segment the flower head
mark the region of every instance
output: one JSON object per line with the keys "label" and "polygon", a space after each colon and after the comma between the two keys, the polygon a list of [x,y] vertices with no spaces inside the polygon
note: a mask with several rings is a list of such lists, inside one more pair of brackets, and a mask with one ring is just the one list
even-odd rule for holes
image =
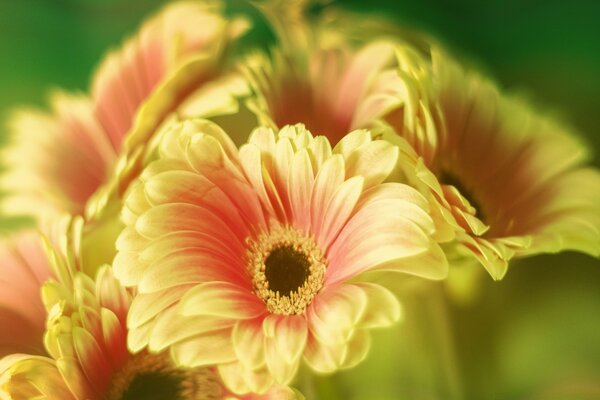
{"label": "flower head", "polygon": [[[215,367],[209,366],[200,368],[182,369],[175,366],[168,353],[152,354],[146,351],[133,354],[127,348],[127,332],[126,322],[132,296],[114,277],[110,265],[100,268],[94,280],[81,271],[82,266],[75,246],[79,239],[71,237],[63,242],[62,250],[57,251],[50,247],[49,254],[58,279],[47,282],[42,289],[44,302],[48,315],[44,343],[49,357],[20,354],[11,354],[0,361],[0,397],[7,395],[9,399],[33,398],[109,400],[122,400],[146,398],[168,398],[186,400],[195,400],[235,398],[246,399],[293,399],[295,394],[289,388],[274,387],[263,397],[250,394],[244,397],[236,397],[224,386]],[[80,235],[82,225],[76,222],[66,226],[71,234]]]}
{"label": "flower head", "polygon": [[292,50],[284,48],[275,50],[271,59],[261,56],[256,56],[247,60],[244,66],[253,93],[248,101],[248,106],[257,116],[262,125],[278,128],[291,124],[301,123],[316,134],[325,135],[334,145],[349,131],[360,128],[366,128],[375,116],[385,111],[388,106],[385,95],[387,75],[382,72],[396,65],[394,48],[390,42],[382,41],[368,44],[358,49],[352,48],[349,44],[336,42],[332,45],[319,44],[318,46]]}
{"label": "flower head", "polygon": [[316,371],[327,372],[355,365],[365,357],[369,346],[369,329],[389,325],[400,318],[399,304],[391,293],[377,284],[353,282],[365,272],[380,270],[399,271],[435,279],[444,278],[447,267],[443,254],[430,235],[434,228],[424,199],[412,188],[398,183],[383,183],[397,162],[397,148],[384,141],[373,141],[368,131],[355,131],[343,138],[333,150],[325,137],[314,137],[301,125],[285,127],[276,133],[266,128],[257,128],[239,152],[222,129],[208,121],[191,120],[172,128],[161,143],[160,158],[148,166],[126,200],[123,216],[127,226],[117,242],[119,252],[114,262],[115,274],[123,284],[138,289],[129,315],[130,347],[160,351],[169,347],[176,364],[191,366],[217,364],[224,381],[235,391],[262,391],[274,381],[285,384],[293,378],[302,358]]}
{"label": "flower head", "polygon": [[35,232],[23,232],[14,237],[5,239],[0,245],[0,327],[0,357],[12,353],[27,352],[33,354],[45,354],[42,340],[46,315],[42,302],[40,293],[43,283],[53,275],[43,252],[42,244]]}
{"label": "flower head", "polygon": [[521,99],[501,94],[494,84],[472,71],[466,71],[435,47],[432,51],[432,66],[427,70],[398,74],[404,89],[396,94],[403,102],[384,117],[393,133],[385,138],[400,145],[404,157],[410,161],[402,164],[412,166],[413,183],[423,189],[443,217],[456,232],[459,253],[478,260],[496,280],[502,278],[507,270],[509,260],[514,257],[570,249],[600,256],[600,172],[584,165],[589,157],[588,150],[570,130],[554,119],[540,115]]}
{"label": "flower head", "polygon": [[[174,108],[192,85],[197,87],[221,73],[228,44],[244,31],[246,23],[239,19],[228,20],[223,17],[220,1],[190,2],[181,1],[171,4],[144,24],[136,35],[124,43],[121,49],[108,55],[93,78],[90,96],[56,93],[51,98],[51,113],[25,109],[15,112],[10,123],[12,142],[2,157],[9,171],[2,177],[2,185],[10,196],[3,202],[4,209],[13,213],[34,215],[43,223],[65,212],[82,216],[87,207],[92,216],[106,206],[106,196],[124,191],[136,171],[136,165],[145,151],[151,135]],[[101,204],[87,204],[93,196],[104,185],[109,186],[94,201]]]}

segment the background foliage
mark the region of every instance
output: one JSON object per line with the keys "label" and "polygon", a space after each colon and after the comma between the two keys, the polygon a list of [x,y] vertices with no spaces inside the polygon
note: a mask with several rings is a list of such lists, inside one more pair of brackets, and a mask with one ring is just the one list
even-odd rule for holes
{"label": "background foliage", "polygon": [[[351,399],[600,399],[600,262],[571,252],[556,256],[540,256],[513,264],[504,282],[494,283],[484,275],[479,278],[478,293],[468,304],[450,301],[441,285],[434,285],[426,290],[410,287],[402,291],[405,302],[406,323],[393,330],[377,333],[369,360],[358,368],[329,377],[301,378],[308,397]],[[335,3],[363,12],[366,18],[374,14],[388,15],[404,25],[429,32],[444,42],[456,52],[494,77],[506,90],[522,92],[539,105],[558,114],[581,132],[596,154],[600,153],[600,7],[597,1],[521,0],[456,0],[452,2],[441,0],[404,1],[394,0],[348,0]],[[28,103],[44,107],[49,89],[60,87],[75,90],[87,90],[91,74],[104,53],[134,32],[140,21],[164,2],[160,0],[22,0],[0,2],[0,118],[5,122],[8,109]],[[8,232],[23,223],[0,215],[0,231]],[[1,129],[0,142],[5,141],[6,131]],[[229,0],[238,7],[241,0]],[[593,164],[600,166],[598,155]]]}

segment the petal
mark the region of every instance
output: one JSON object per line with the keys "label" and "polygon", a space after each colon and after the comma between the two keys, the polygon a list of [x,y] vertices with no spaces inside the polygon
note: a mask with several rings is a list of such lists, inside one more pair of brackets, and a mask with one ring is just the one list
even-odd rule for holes
{"label": "petal", "polygon": [[346,343],[330,344],[323,343],[314,337],[309,337],[304,354],[304,359],[311,369],[319,373],[330,373],[336,371],[340,366],[344,358],[347,347]]}
{"label": "petal", "polygon": [[9,129],[13,131],[14,138],[12,144],[3,155],[3,163],[10,167],[0,184],[14,195],[10,197],[7,205],[19,214],[33,214],[41,221],[48,221],[63,212],[81,214],[84,210],[86,202],[102,183],[109,168],[115,161],[115,151],[95,116],[90,99],[84,96],[55,92],[51,97],[52,113],[43,113],[36,110],[22,110],[14,114],[9,123]]}
{"label": "petal", "polygon": [[397,162],[399,151],[397,147],[384,140],[376,140],[362,146],[350,153],[346,159],[346,176],[348,177],[361,175],[365,178],[364,188],[366,189],[381,183],[390,175]]}
{"label": "petal", "polygon": [[101,307],[109,309],[120,320],[125,320],[129,309],[131,300],[130,296],[127,292],[116,279],[113,274],[113,270],[110,266],[105,265],[98,271],[95,284],[95,295],[98,300]]}
{"label": "petal", "polygon": [[170,349],[172,359],[177,366],[194,367],[217,365],[232,362],[236,360],[236,356],[232,346],[231,333],[231,328],[227,328],[222,330],[208,332],[173,344]]}
{"label": "petal", "polygon": [[[374,202],[383,201],[390,199],[404,200],[408,203],[412,203],[423,210],[427,210],[430,206],[424,196],[415,189],[407,185],[394,182],[386,182],[365,190],[356,208],[361,208],[366,207]],[[426,229],[431,229],[431,223],[423,226]],[[416,223],[423,220],[423,218],[414,218]]]}
{"label": "petal", "polygon": [[83,371],[77,358],[70,357],[62,357],[56,361],[58,369],[59,369],[64,381],[72,393],[76,393],[81,398],[93,398],[97,395]]}
{"label": "petal", "polygon": [[227,158],[232,159],[236,159],[237,155],[237,147],[228,134],[217,124],[206,119],[195,118],[186,120],[182,123],[185,125],[184,129],[194,132],[199,132],[214,139],[218,142]]}
{"label": "petal", "polygon": [[0,359],[0,396],[9,396],[5,399],[22,399],[37,398],[42,395],[49,399],[56,399],[75,400],[75,398],[67,386],[53,359],[45,357],[25,355],[21,354],[13,354]]}
{"label": "petal", "polygon": [[351,368],[357,365],[367,357],[371,342],[369,333],[365,330],[359,329],[352,332],[348,342],[335,344],[331,343],[325,343],[314,337],[309,338],[304,356],[304,358],[311,368],[318,372],[325,373],[330,373],[340,369]]}
{"label": "petal", "polygon": [[346,115],[355,112],[357,105],[367,86],[377,72],[394,60],[394,48],[389,42],[374,42],[362,48],[353,58],[349,66],[346,70],[343,76],[337,98],[336,109],[336,116]]}
{"label": "petal", "polygon": [[314,299],[307,311],[308,324],[311,333],[321,342],[334,345],[346,343],[367,309],[368,299],[364,290],[360,286],[346,284],[335,287],[324,288]]}
{"label": "petal", "polygon": [[308,331],[305,317],[300,315],[284,316],[269,315],[264,321],[263,326],[263,330],[265,337],[265,349],[267,366],[277,382],[281,384],[287,384],[292,380],[296,373],[299,366],[300,357],[303,353],[307,338]]}
{"label": "petal", "polygon": [[153,240],[146,245],[145,248],[138,251],[141,259],[147,262],[152,262],[162,257],[169,256],[174,253],[187,250],[204,251],[211,254],[217,255],[225,260],[232,265],[236,265],[240,268],[243,268],[243,260],[246,249],[239,241],[231,240],[225,243],[221,242],[218,238],[203,232],[187,231],[179,231],[163,235]]}
{"label": "petal", "polygon": [[129,328],[127,336],[127,346],[131,353],[136,353],[140,351],[148,345],[151,330],[153,326],[155,321],[151,321],[147,323],[134,328]]}
{"label": "petal", "polygon": [[294,147],[288,137],[282,137],[281,132],[280,133],[276,144],[275,165],[275,170],[278,174],[273,180],[279,192],[289,193],[289,189],[287,188],[289,172],[291,166],[294,158]]}
{"label": "petal", "polygon": [[323,163],[317,174],[311,196],[310,210],[311,214],[311,230],[316,237],[320,237],[324,218],[328,206],[336,190],[344,181],[345,172],[344,169],[344,161],[342,156],[337,154],[332,156]]}
{"label": "petal", "polygon": [[142,293],[149,293],[163,290],[180,285],[185,285],[210,281],[219,281],[242,282],[241,272],[231,266],[232,265],[217,255],[213,255],[201,249],[183,249],[163,257],[157,260],[148,267],[138,285],[138,290]]}
{"label": "petal", "polygon": [[127,331],[125,326],[123,326],[115,314],[110,310],[106,308],[101,308],[102,332],[102,337],[107,357],[111,364],[112,370],[116,370],[122,367],[126,361],[128,356],[128,352],[126,346]]}
{"label": "petal", "polygon": [[358,282],[353,285],[361,288],[366,294],[368,301],[365,312],[360,321],[360,327],[369,329],[389,326],[399,321],[401,316],[401,309],[400,304],[392,292],[380,285],[364,282]]}
{"label": "petal", "polygon": [[235,352],[238,358],[245,368],[252,370],[256,370],[265,365],[265,356],[263,334],[263,319],[259,318],[254,320],[245,320],[237,322],[233,330],[232,339]]}
{"label": "petal", "polygon": [[495,246],[487,240],[482,238],[463,237],[462,244],[471,251],[474,256],[484,267],[492,277],[495,280],[501,280],[508,271],[508,260],[506,257],[502,257],[498,252],[501,246]]}
{"label": "petal", "polygon": [[360,329],[355,331],[347,346],[344,359],[340,366],[340,367],[345,369],[354,367],[366,359],[371,345],[371,336],[365,329]]}
{"label": "petal", "polygon": [[197,204],[208,203],[216,201],[222,202],[223,209],[231,212],[237,209],[220,189],[203,176],[191,171],[187,171],[169,170],[155,175],[144,182],[144,190],[147,198],[151,205],[157,205],[169,203],[180,203]]}
{"label": "petal", "polygon": [[[327,256],[330,263],[326,273],[326,282],[331,283],[344,281],[365,271],[377,269],[393,269],[432,279],[441,279],[447,274],[447,263],[444,257],[438,258],[441,251],[428,232],[423,230],[422,225],[429,225],[433,231],[431,218],[421,209],[413,204],[401,200],[391,199],[384,201],[379,201],[359,210],[346,225],[331,247]],[[413,267],[404,260],[427,253],[431,254],[430,260],[438,262],[427,265],[420,264]],[[412,219],[423,220],[417,223]]]}
{"label": "petal", "polygon": [[149,334],[148,348],[153,352],[159,352],[176,343],[202,334],[206,334],[210,332],[225,329],[231,329],[234,325],[234,321],[212,316],[204,316],[182,317],[179,313],[175,305],[157,316],[156,321],[151,326]]}
{"label": "petal", "polygon": [[81,305],[78,308],[78,316],[79,320],[78,322],[82,328],[91,334],[95,338],[101,339],[102,330],[102,326],[100,314],[98,308]]}
{"label": "petal", "polygon": [[308,147],[310,150],[315,163],[315,170],[322,168],[323,164],[332,157],[332,149],[329,140],[324,136],[317,136],[309,145]]}
{"label": "petal", "polygon": [[188,290],[195,285],[190,284],[173,287],[160,292],[155,292],[148,294],[140,293],[135,296],[130,307],[127,320],[127,325],[130,329],[138,327],[144,324],[150,320],[170,306],[179,301]]}
{"label": "petal", "polygon": [[82,369],[91,385],[97,393],[102,393],[109,381],[112,371],[111,366],[102,349],[94,337],[87,331],[81,328],[75,327],[73,330],[73,344]]}
{"label": "petal", "polygon": [[345,181],[337,188],[326,209],[321,231],[317,241],[323,249],[328,249],[330,245],[347,222],[353,212],[357,202],[363,189],[364,177],[356,176]]}
{"label": "petal", "polygon": [[261,153],[259,148],[253,144],[248,144],[241,147],[239,154],[244,170],[249,180],[260,199],[262,204],[266,207],[269,214],[281,214],[283,207],[280,203],[281,201],[278,196],[274,197],[269,191],[269,177],[265,175],[264,167]]}
{"label": "petal", "polygon": [[267,366],[270,373],[278,384],[287,385],[295,376],[298,370],[300,362],[300,357],[291,363],[287,363],[278,353],[277,346],[274,339],[265,338],[265,357]]}
{"label": "petal", "polygon": [[[0,324],[3,328],[0,332],[0,357],[6,353],[20,352],[43,353],[42,339],[45,323],[46,315],[40,294],[43,283],[52,276],[51,269],[37,236],[32,230],[18,235],[13,238],[4,240],[0,245]],[[43,301],[49,301],[46,296]]]}
{"label": "petal", "polygon": [[312,170],[311,162],[308,153],[306,149],[302,149],[294,155],[290,172],[288,179],[288,192],[291,203],[294,222],[296,227],[305,231],[309,230],[310,218],[310,203],[311,193],[314,182],[314,174]]}
{"label": "petal", "polygon": [[360,147],[365,145],[371,142],[371,135],[368,131],[364,130],[356,130],[349,133],[341,139],[339,143],[334,147],[333,152],[335,154],[341,154],[346,161],[354,151]]}
{"label": "petal", "polygon": [[144,272],[148,266],[139,259],[138,253],[131,251],[119,251],[115,257],[113,265],[115,275],[123,286],[136,286],[144,276]]}
{"label": "petal", "polygon": [[193,136],[190,144],[187,148],[186,156],[196,171],[208,179],[216,186],[220,188],[223,192],[235,205],[242,220],[251,226],[262,226],[264,222],[264,216],[259,198],[254,189],[247,180],[237,160],[229,159],[224,153],[224,149],[218,141],[210,136],[199,134]]}
{"label": "petal", "polygon": [[263,326],[263,331],[267,339],[273,339],[275,348],[280,357],[287,363],[292,363],[300,357],[303,351],[307,338],[307,322],[305,317],[301,315],[280,316],[274,315],[269,315],[264,319]]}
{"label": "petal", "polygon": [[255,294],[233,284],[225,282],[207,282],[199,285],[187,292],[185,296],[181,299],[180,308],[181,314],[185,316],[202,315],[242,320],[254,318],[266,312],[264,304],[259,300]]}
{"label": "petal", "polygon": [[240,394],[253,393],[260,394],[264,393],[271,388],[274,382],[272,377],[265,368],[255,371],[248,369],[240,362],[235,362],[233,363],[219,365],[218,369],[221,377],[228,388],[235,393]]}
{"label": "petal", "polygon": [[153,239],[172,232],[181,231],[192,231],[206,233],[217,237],[222,241],[226,243],[236,238],[242,242],[247,235],[247,232],[238,232],[234,231],[217,215],[212,211],[198,205],[187,204],[183,203],[170,203],[151,208],[137,219],[135,226],[137,231],[146,238]]}

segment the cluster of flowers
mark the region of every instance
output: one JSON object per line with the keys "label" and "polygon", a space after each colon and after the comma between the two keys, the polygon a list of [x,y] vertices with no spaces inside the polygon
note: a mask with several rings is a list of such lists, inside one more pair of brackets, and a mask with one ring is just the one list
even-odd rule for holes
{"label": "cluster of flowers", "polygon": [[174,2],[143,24],[139,32],[106,58],[95,75],[89,94],[54,93],[50,112],[20,109],[10,121],[11,141],[2,154],[6,170],[1,179],[5,213],[34,215],[38,227],[2,241],[0,248],[0,393],[1,399],[139,399],[150,393],[172,399],[272,399],[303,398],[290,386],[302,362],[308,371],[327,373],[357,365],[368,355],[371,329],[389,326],[401,318],[400,303],[384,282],[412,275],[425,279],[443,280],[454,265],[477,262],[497,281],[505,275],[511,258],[568,249],[600,255],[600,172],[587,166],[587,148],[559,122],[540,115],[523,101],[500,93],[491,81],[459,65],[440,46],[380,21],[372,23],[346,12],[330,9],[308,19],[302,2],[269,1],[257,4],[278,39],[268,50],[239,45],[253,27],[248,18],[230,15],[219,1]]}

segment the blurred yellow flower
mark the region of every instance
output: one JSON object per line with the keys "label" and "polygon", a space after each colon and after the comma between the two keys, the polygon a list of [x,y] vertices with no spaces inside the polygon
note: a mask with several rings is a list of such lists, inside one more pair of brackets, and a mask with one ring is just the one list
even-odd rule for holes
{"label": "blurred yellow flower", "polygon": [[44,330],[46,314],[42,302],[40,291],[43,283],[52,276],[51,268],[43,252],[42,244],[36,232],[30,231],[17,234],[13,237],[4,239],[0,244],[0,327],[0,357],[13,353],[26,352],[32,354],[45,354],[42,338]]}
{"label": "blurred yellow flower", "polygon": [[108,264],[99,269],[95,279],[82,272],[83,266],[77,256],[82,224],[79,220],[62,226],[66,229],[67,237],[62,237],[61,250],[56,250],[48,243],[48,251],[57,279],[48,281],[42,288],[43,299],[48,313],[44,343],[49,357],[25,354],[10,354],[0,361],[0,398],[15,399],[46,398],[57,399],[121,400],[146,398],[151,394],[160,398],[170,398],[194,400],[205,399],[295,399],[297,394],[289,388],[273,387],[263,396],[249,394],[242,397],[235,396],[223,385],[216,368],[209,366],[191,369],[177,368],[171,361],[168,353],[152,354],[145,351],[134,354],[127,349],[127,333],[126,322],[132,296],[113,276],[112,270]]}
{"label": "blurred yellow flower", "polygon": [[147,346],[152,352],[169,348],[177,364],[189,366],[217,365],[224,380],[235,392],[263,391],[274,381],[285,385],[294,377],[302,357],[315,371],[330,372],[355,365],[366,356],[370,341],[369,329],[390,325],[400,318],[399,303],[389,291],[378,285],[353,281],[368,271],[396,271],[439,280],[447,274],[447,263],[442,251],[430,236],[434,228],[424,198],[407,185],[383,182],[396,164],[397,149],[386,141],[372,141],[369,131],[354,131],[343,138],[333,150],[325,137],[313,137],[302,125],[283,127],[277,134],[267,128],[257,128],[239,152],[219,126],[203,120],[189,120],[170,129],[161,143],[159,159],[148,166],[126,200],[123,216],[127,226],[116,243],[119,251],[114,262],[115,274],[123,284],[138,289],[128,321],[130,348],[137,350]]}
{"label": "blurred yellow flower", "polygon": [[405,171],[414,185],[420,187],[456,232],[458,246],[454,251],[480,262],[495,280],[505,276],[510,258],[545,252],[551,253],[569,249],[580,251],[596,256],[600,255],[600,171],[584,165],[589,159],[589,151],[574,133],[555,119],[541,115],[522,100],[501,94],[495,85],[475,72],[465,70],[436,47],[432,45],[430,69],[421,70],[402,70],[396,76],[397,97],[402,100],[396,108],[383,117],[391,130],[384,138],[400,145],[404,166],[413,165]]}

